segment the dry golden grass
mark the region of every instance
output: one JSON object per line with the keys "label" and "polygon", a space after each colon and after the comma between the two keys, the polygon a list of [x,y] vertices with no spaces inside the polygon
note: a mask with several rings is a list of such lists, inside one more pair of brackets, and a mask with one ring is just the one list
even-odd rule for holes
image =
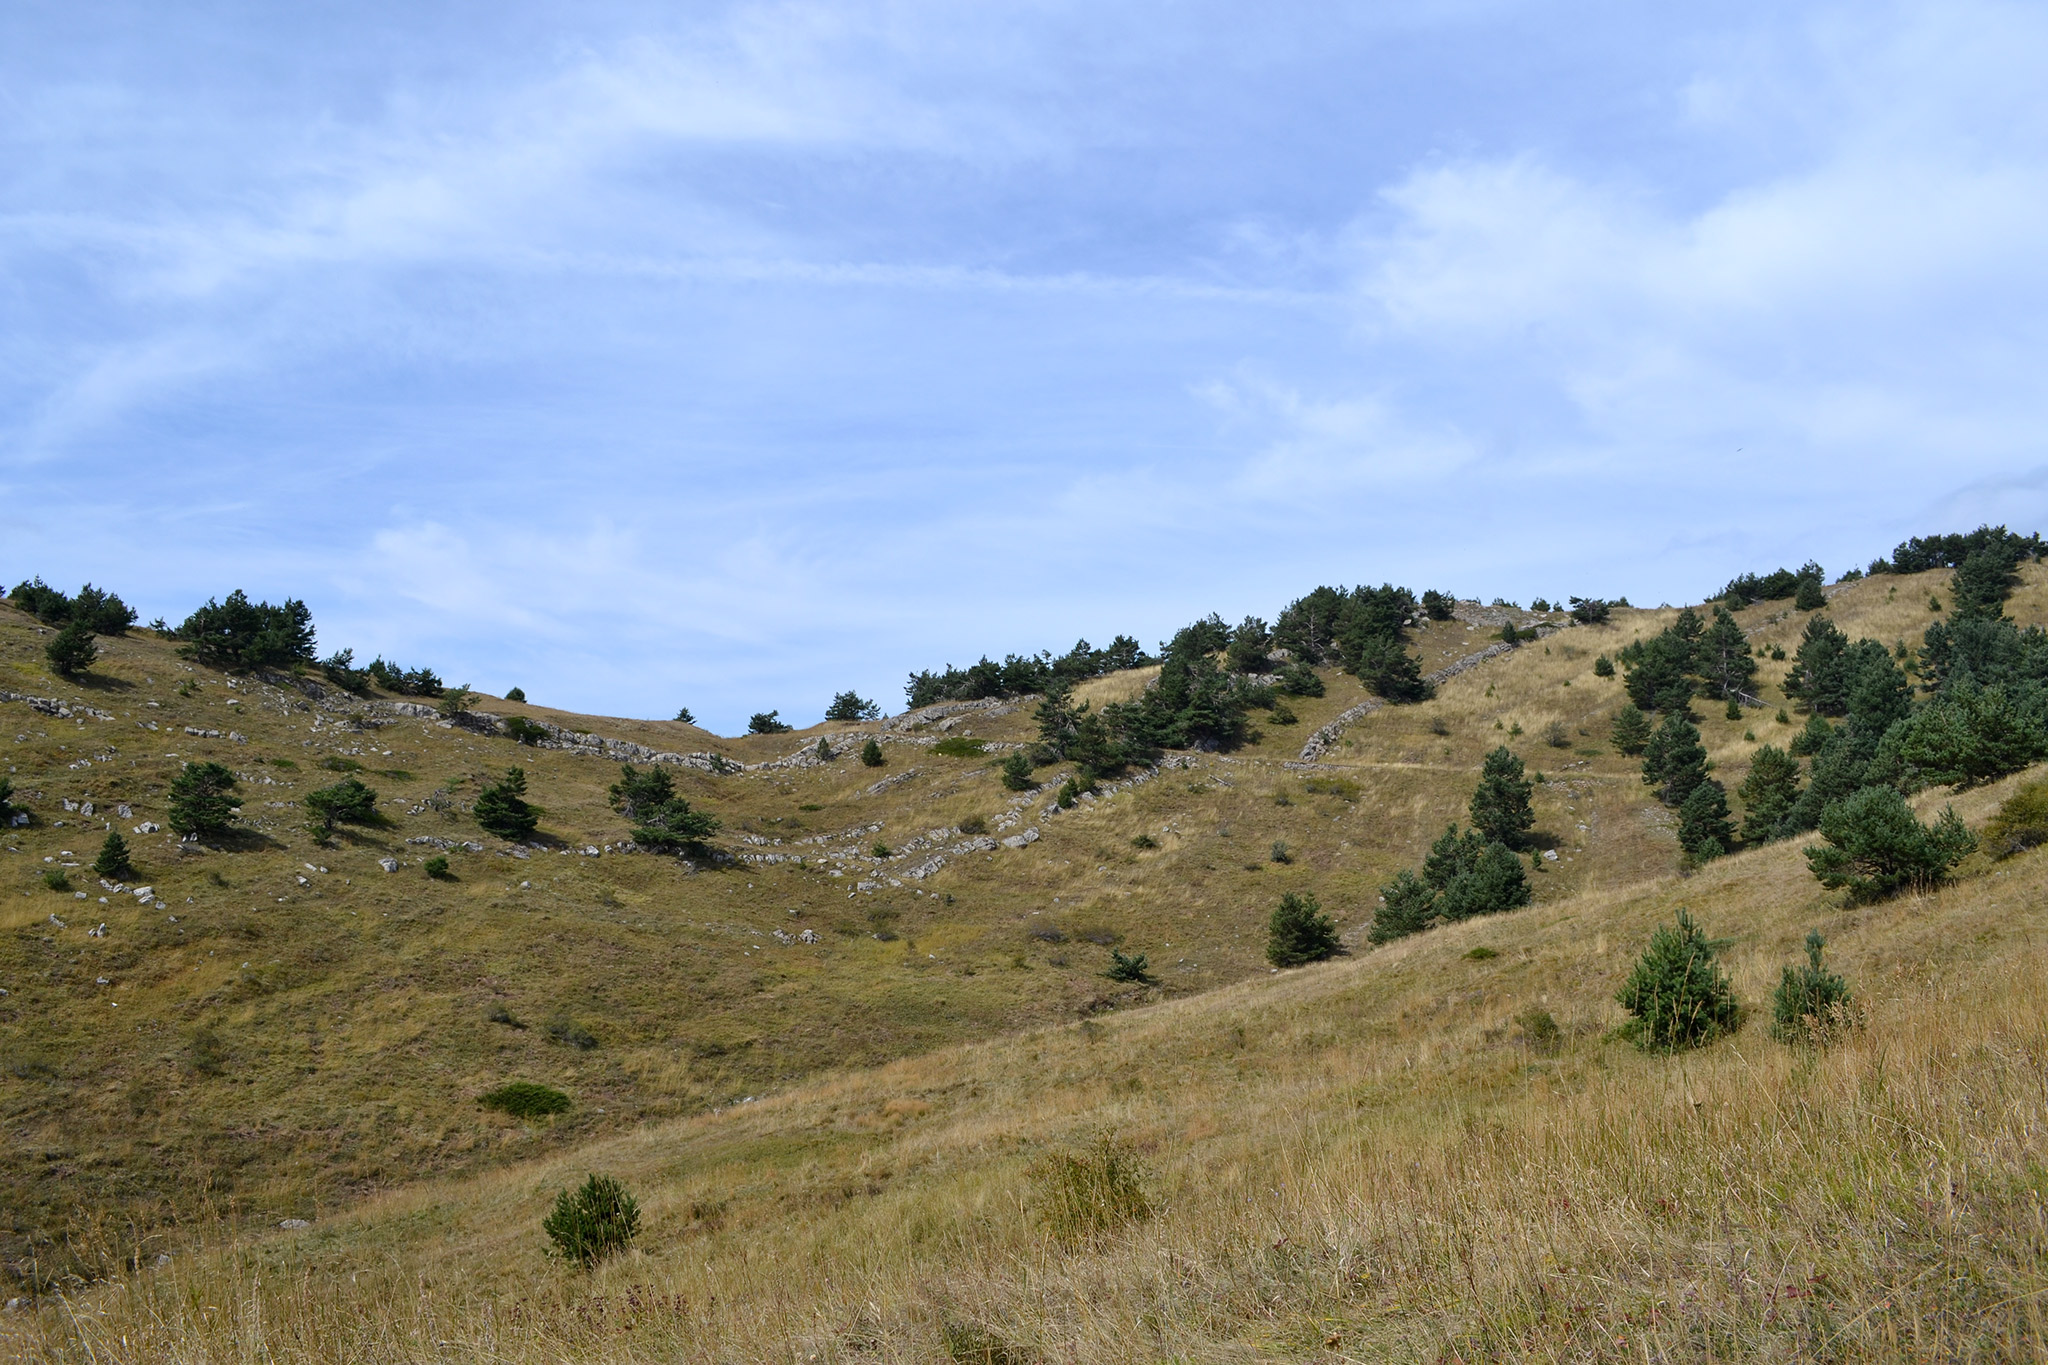
{"label": "dry golden grass", "polygon": [[[1643,891],[1678,862],[1668,817],[1604,738],[1621,686],[1592,674],[1593,657],[1669,622],[1666,612],[1618,612],[1615,626],[1569,630],[1450,680],[1433,703],[1377,710],[1313,775],[1286,767],[1308,734],[1364,695],[1343,675],[1258,744],[1046,818],[1037,844],[956,862],[925,883],[885,884],[905,863],[793,863],[690,876],[669,859],[455,854],[459,883],[424,880],[411,834],[480,838],[472,823],[425,813],[319,851],[271,801],[335,779],[318,757],[353,750],[386,795],[416,798],[517,761],[528,764],[547,833],[580,847],[625,835],[603,798],[617,765],[407,721],[371,736],[307,728],[306,713],[269,710],[145,635],[115,642],[86,697],[115,722],[55,721],[0,702],[16,741],[8,760],[46,822],[8,841],[0,925],[0,1117],[11,1137],[0,1160],[10,1256],[33,1248],[37,1274],[104,1271],[172,1249],[178,1274],[213,1262],[183,1253],[192,1240],[312,1215],[330,1259],[389,1291],[402,1270],[454,1286],[430,1308],[475,1328],[488,1301],[587,1302],[532,1262],[531,1198],[594,1150],[713,1152],[720,1175],[652,1197],[650,1226],[722,1248],[774,1243],[783,1273],[816,1278],[807,1245],[886,1248],[891,1351],[920,1359],[947,1304],[904,1287],[955,1268],[927,1246],[973,1246],[974,1276],[1039,1252],[1020,1182],[1032,1155],[1108,1123],[1150,1144],[1168,1209],[1145,1238],[1183,1215],[1183,1181],[1235,1178],[1293,1151],[1291,1107],[1365,1057],[1381,1119],[1444,1137],[1431,1105],[1490,1112],[1518,1084],[1592,1084],[1638,1064],[1583,1035],[1533,1080],[1506,1063],[1512,1015],[1534,1002],[1578,1030],[1602,1027],[1610,980],[1655,906],[1717,886],[1777,938],[1761,967],[1793,954],[1804,917],[1837,922],[1790,850],[1764,850]],[[1561,856],[1536,876],[1538,906],[1526,916],[1457,932],[1586,938],[1496,997],[1515,961],[1448,967],[1481,997],[1383,994],[1456,937],[1274,980],[1263,963],[1264,923],[1282,890],[1313,890],[1360,948],[1378,887],[1463,811],[1481,755],[1505,741],[1541,772],[1537,831]],[[889,762],[679,780],[738,836],[789,839],[880,823],[886,841],[1011,806],[986,760],[936,757],[913,741],[888,744]],[[111,795],[157,820],[175,754],[219,758],[272,784],[247,787],[261,835],[234,853],[195,855],[136,839],[138,861],[179,924],[115,897],[81,906],[40,889],[41,857],[97,845],[49,822],[57,796]],[[1851,634],[1916,640],[1946,573],[1854,584],[1828,608]],[[674,723],[600,720],[490,702],[612,736],[757,760],[789,754],[851,727],[721,741]],[[1730,722],[1704,707],[1708,749],[1732,790],[1756,741],[1789,738],[1774,718],[1784,664],[1761,663],[1769,708]],[[1186,1102],[1160,1117],[1183,1026],[1251,1036],[1233,1055],[1234,1081],[1188,1073]],[[577,1098],[570,1116],[532,1127],[478,1109],[475,1097],[507,1079],[544,1080]],[[44,675],[33,627],[0,610],[0,669],[14,691],[74,695]],[[554,1160],[575,1150],[571,1166],[521,1165],[437,1195],[398,1193],[329,1244],[335,1213],[423,1179]],[[969,1315],[1018,1340],[1063,1342],[1024,1295]],[[1488,644],[1487,633],[1441,622],[1416,633],[1427,668]],[[1150,955],[1159,989],[1117,987],[1100,977],[1110,943]],[[962,1053],[931,1050],[1082,1017],[1098,1032],[1028,1034],[1049,1072],[1018,1043]],[[1775,604],[1742,613],[1757,642],[1793,646],[1806,617]],[[594,1028],[604,1046],[584,1053],[548,1041],[539,1025],[558,1012]],[[1006,741],[1030,735],[1029,707],[951,730]],[[2011,614],[2048,619],[2048,575],[2030,565]],[[202,1029],[226,1049],[223,1075],[191,1065]],[[894,1069],[797,1089],[819,1073],[909,1058]],[[247,747],[183,736],[186,725],[247,732]],[[821,945],[772,945],[772,928],[817,928]],[[1361,997],[1300,993],[1355,972]],[[431,1256],[406,1218],[446,1230]],[[1330,1053],[1285,1050],[1327,1027]],[[1007,1058],[985,1083],[955,1081],[993,1058]],[[1163,1000],[1138,1031],[1120,1009]],[[1259,1335],[1241,1322],[1213,1338],[1242,1346]],[[666,1183],[652,1154],[624,1172]],[[870,784],[914,767],[918,776],[871,796]],[[824,1296],[837,1332],[852,1298]],[[1567,749],[1542,742],[1551,720],[1566,726]],[[393,878],[375,869],[386,852],[408,864]],[[749,1173],[729,1198],[728,1156]],[[534,1028],[489,1023],[500,1006]],[[811,1223],[812,1205],[856,1222]],[[824,1121],[825,1094],[854,1096]],[[975,1083],[991,1108],[960,1107]]]}
{"label": "dry golden grass", "polygon": [[[513,1169],[388,1195],[310,1230],[188,1254],[11,1325],[27,1358],[70,1362],[797,1360],[929,1361],[971,1341],[1019,1360],[1516,1359],[2039,1359],[2048,1342],[2048,948],[2042,934],[2048,855],[2029,853],[1936,895],[1847,912],[1813,887],[1793,846],[1773,846],[1629,889],[1601,891],[1423,936],[1375,953],[1130,1012],[825,1078],[763,1102],[657,1126]],[[1697,1054],[1647,1058],[1605,1036],[1620,1015],[1611,995],[1650,929],[1680,904],[1731,939],[1730,974],[1754,1015],[1808,927],[1823,927],[1869,1018],[1845,1044],[1819,1053],[1770,1043],[1763,1020]],[[1079,1248],[1051,1236],[1029,1170],[1044,1153],[1079,1150],[1105,1132],[1136,1149],[1150,1168],[1155,1217]],[[586,1278],[543,1259],[538,1223],[552,1194],[592,1169],[617,1174],[641,1196],[647,1231],[634,1251]],[[1516,1020],[1547,1009],[1563,1027],[1555,1052],[1530,1046]],[[1978,824],[2015,781],[1956,802]]]}

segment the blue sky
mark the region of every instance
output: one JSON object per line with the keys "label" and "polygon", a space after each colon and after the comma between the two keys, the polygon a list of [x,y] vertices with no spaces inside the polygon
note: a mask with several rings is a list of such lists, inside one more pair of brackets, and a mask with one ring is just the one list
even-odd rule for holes
{"label": "blue sky", "polygon": [[18,0],[0,10],[0,575],[105,584],[170,619],[233,587],[311,604],[322,641],[599,714],[669,716],[680,703],[728,734],[759,708],[808,722],[845,686],[898,707],[907,670],[1130,632],[1149,644],[1204,612],[1267,615],[1319,582],[1392,581],[1474,595],[1697,599],[1737,572],[1818,558],[1833,572],[1927,530],[2048,525],[2048,10],[2004,5],[1719,5],[1703,16],[1624,4],[528,4],[126,5]]}

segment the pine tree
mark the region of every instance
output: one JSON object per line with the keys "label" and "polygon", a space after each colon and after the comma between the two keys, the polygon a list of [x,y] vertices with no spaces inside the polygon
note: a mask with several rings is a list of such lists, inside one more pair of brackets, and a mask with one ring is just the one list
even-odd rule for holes
{"label": "pine tree", "polygon": [[1708,778],[1696,784],[1680,806],[1677,834],[1679,845],[1694,862],[1704,862],[1724,854],[1734,840],[1725,790],[1721,782]]}
{"label": "pine tree", "polygon": [[1290,892],[1283,894],[1269,921],[1269,939],[1266,951],[1267,959],[1276,967],[1291,967],[1330,958],[1339,951],[1340,945],[1335,924],[1322,913],[1317,899],[1311,894]]}
{"label": "pine tree", "polygon": [[1596,657],[1593,667],[1596,676],[1604,679],[1614,677],[1615,670],[1611,659],[1604,653]]}
{"label": "pine tree", "polygon": [[483,786],[474,804],[473,813],[479,825],[488,832],[503,839],[515,842],[529,838],[537,827],[538,813],[523,798],[527,790],[525,769],[515,766],[510,768],[500,782]]}
{"label": "pine tree", "polygon": [[1806,938],[1808,961],[1804,966],[1785,965],[1773,1000],[1773,1036],[1782,1042],[1826,1042],[1849,1025],[1852,996],[1845,980],[1823,964],[1824,939],[1815,929]]}
{"label": "pine tree", "polygon": [[1481,915],[1500,913],[1526,906],[1533,897],[1520,859],[1505,845],[1496,841],[1486,843],[1476,859],[1442,888],[1435,910],[1443,920],[1454,922]]}
{"label": "pine tree", "polygon": [[883,751],[877,740],[871,736],[865,742],[860,752],[860,760],[865,767],[879,767],[887,763]]}
{"label": "pine tree", "polygon": [[1413,703],[1430,699],[1435,695],[1435,687],[1421,676],[1419,664],[1394,637],[1378,637],[1365,642],[1353,657],[1351,670],[1361,683],[1377,695],[1397,704]]}
{"label": "pine tree", "polygon": [[676,722],[695,725],[694,716],[688,706],[681,706],[674,718]]}
{"label": "pine tree", "polygon": [[1695,669],[1707,682],[1707,695],[1734,701],[1738,694],[1749,689],[1758,667],[1740,625],[1725,608],[1716,607],[1712,626],[1701,637],[1694,651]]}
{"label": "pine tree", "polygon": [[517,703],[525,703],[527,699],[522,687],[514,686],[504,694],[504,700]]}
{"label": "pine tree", "polygon": [[1521,639],[1519,631],[1511,620],[1503,624],[1499,633],[1500,642],[1515,646],[1519,646]]}
{"label": "pine tree", "polygon": [[1433,917],[1438,891],[1405,868],[1397,874],[1394,881],[1379,888],[1382,904],[1376,909],[1369,935],[1371,942],[1378,944],[1419,932],[1428,927]]}
{"label": "pine tree", "polygon": [[1949,807],[1931,828],[1919,821],[1896,788],[1871,785],[1825,807],[1819,818],[1819,832],[1828,843],[1803,850],[1815,877],[1828,889],[1847,888],[1851,904],[1880,900],[1905,889],[1928,890],[1944,881],[1953,865],[1975,849],[1977,841]]}
{"label": "pine tree", "polygon": [[2048,736],[2041,719],[2005,684],[1983,688],[1967,675],[1886,734],[1883,743],[1918,783],[1946,784],[1961,790],[2025,768],[2048,755]]}
{"label": "pine tree", "polygon": [[1817,577],[1800,577],[1793,604],[1795,609],[1804,612],[1816,611],[1826,606],[1827,599],[1820,581]]}
{"label": "pine tree", "polygon": [[17,815],[27,814],[13,805],[11,801],[13,790],[11,778],[0,774],[0,829],[13,828]]}
{"label": "pine tree", "polygon": [[237,817],[241,801],[234,793],[237,783],[232,772],[221,764],[210,762],[187,762],[169,787],[167,823],[180,835],[217,835],[226,831]]}
{"label": "pine tree", "polygon": [[318,840],[324,841],[331,836],[338,823],[368,824],[376,821],[377,792],[352,776],[332,786],[308,792],[303,802],[308,815],[308,830]]}
{"label": "pine tree", "polygon": [[1672,1052],[1702,1044],[1737,1028],[1741,1011],[1729,980],[1718,964],[1718,953],[1727,943],[1709,941],[1685,909],[1678,910],[1675,926],[1659,926],[1616,999],[1635,1018],[1625,1031],[1645,1051]]}
{"label": "pine tree", "polygon": [[641,1220],[637,1203],[620,1182],[609,1176],[594,1174],[573,1195],[566,1191],[560,1193],[552,1211],[543,1223],[543,1229],[558,1255],[588,1271],[600,1260],[625,1248],[638,1234]]}
{"label": "pine tree", "polygon": [[880,708],[877,703],[861,698],[853,689],[835,695],[825,712],[824,718],[829,721],[842,722],[855,722],[877,720],[880,716]]}
{"label": "pine tree", "polygon": [[1524,763],[1506,747],[1502,745],[1485,756],[1479,785],[1469,803],[1468,817],[1471,823],[1487,840],[1514,848],[1535,822],[1530,802],[1533,784],[1524,778]]}
{"label": "pine tree", "polygon": [[1623,707],[1612,722],[1611,741],[1618,752],[1632,757],[1643,754],[1652,734],[1651,723],[1643,711],[1632,703]]}
{"label": "pine tree", "polygon": [[1810,757],[1819,753],[1827,747],[1835,732],[1826,719],[1816,712],[1810,716],[1799,734],[1795,735],[1789,746],[1790,753],[1795,756]]}
{"label": "pine tree", "polygon": [[93,864],[94,872],[100,877],[120,881],[136,876],[125,841],[119,831],[109,831]]}
{"label": "pine tree", "polygon": [[94,633],[83,618],[70,620],[45,646],[45,654],[52,668],[61,676],[72,677],[89,669],[99,656]]}
{"label": "pine tree", "polygon": [[1951,587],[1953,620],[1997,620],[2003,617],[2003,603],[2020,580],[2016,568],[2017,555],[2005,544],[1987,544],[1984,548],[1965,557],[1954,573]]}
{"label": "pine tree", "polygon": [[821,736],[814,751],[815,758],[821,762],[830,762],[838,756],[832,748],[828,739]]}
{"label": "pine tree", "polygon": [[1668,713],[1644,750],[1643,779],[1645,784],[1659,787],[1659,799],[1668,806],[1679,807],[1696,786],[1707,778],[1707,757],[1698,729],[1679,710]]}
{"label": "pine tree", "polygon": [[1002,784],[1007,790],[1019,792],[1029,790],[1035,785],[1032,775],[1032,765],[1023,750],[1012,750],[1004,759],[1000,767]]}
{"label": "pine tree", "polygon": [[1779,826],[1797,800],[1800,784],[1800,767],[1796,760],[1775,746],[1767,744],[1755,750],[1750,770],[1737,792],[1744,806],[1744,818],[1740,834],[1746,843],[1759,843],[1778,837]]}
{"label": "pine tree", "polygon": [[766,712],[753,714],[749,719],[748,734],[767,735],[787,733],[792,729],[790,725],[779,720],[779,711],[773,710]]}

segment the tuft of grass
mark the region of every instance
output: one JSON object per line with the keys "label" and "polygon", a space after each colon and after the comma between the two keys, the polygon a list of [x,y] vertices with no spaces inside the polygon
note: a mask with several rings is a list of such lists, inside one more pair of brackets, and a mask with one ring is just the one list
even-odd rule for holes
{"label": "tuft of grass", "polygon": [[1056,1241],[1068,1246],[1093,1241],[1149,1216],[1153,1207],[1144,1190],[1146,1171],[1134,1150],[1105,1134],[1080,1151],[1048,1153],[1030,1167],[1039,1218]]}
{"label": "tuft of grass", "polygon": [[950,757],[977,757],[983,755],[986,751],[985,743],[981,740],[963,736],[949,736],[938,741],[932,747],[932,753]]}
{"label": "tuft of grass", "polygon": [[2048,843],[2048,778],[2027,784],[2005,800],[1984,827],[1981,847],[1994,858],[2001,860]]}
{"label": "tuft of grass", "polygon": [[49,890],[59,892],[68,892],[73,889],[65,870],[58,868],[51,868],[42,873],[42,883]]}
{"label": "tuft of grass", "polygon": [[546,1022],[543,1027],[544,1035],[552,1041],[583,1051],[594,1050],[600,1046],[597,1037],[581,1024],[566,1016],[557,1015]]}
{"label": "tuft of grass", "polygon": [[1132,846],[1141,850],[1148,850],[1160,848],[1159,842],[1149,834],[1142,833],[1133,837],[1130,841]]}
{"label": "tuft of grass", "polygon": [[452,881],[456,879],[451,871],[448,858],[442,854],[427,858],[422,864],[423,870],[428,877],[435,880]]}
{"label": "tuft of grass", "polygon": [[1492,960],[1500,955],[1496,949],[1481,944],[1469,950],[1463,955],[1467,960],[1478,961]]}
{"label": "tuft of grass", "polygon": [[362,771],[364,766],[355,760],[344,756],[330,755],[320,761],[319,766],[326,770],[343,773],[350,773]]}

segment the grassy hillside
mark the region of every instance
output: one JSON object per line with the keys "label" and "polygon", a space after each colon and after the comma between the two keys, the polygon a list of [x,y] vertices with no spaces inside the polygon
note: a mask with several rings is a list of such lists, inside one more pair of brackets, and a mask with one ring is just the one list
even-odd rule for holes
{"label": "grassy hillside", "polygon": [[[580,717],[484,698],[481,709],[676,753],[712,751],[751,770],[676,769],[681,792],[726,820],[725,846],[747,860],[721,871],[616,849],[628,828],[603,800],[618,763],[585,750],[539,749],[372,703],[195,669],[147,632],[114,641],[83,687],[50,678],[33,620],[0,608],[0,690],[65,701],[69,717],[4,700],[11,778],[38,821],[1,839],[0,1112],[11,1140],[0,1163],[12,1261],[26,1277],[103,1273],[186,1246],[193,1229],[332,1217],[380,1190],[584,1151],[591,1141],[652,1142],[648,1120],[726,1122],[818,1076],[920,1056],[914,1067],[964,1066],[932,1049],[1129,1009],[1234,1008],[1217,988],[1254,978],[1285,998],[1305,977],[1268,978],[1263,924],[1282,890],[1314,890],[1358,947],[1380,885],[1462,812],[1482,753],[1505,741],[1548,778],[1536,794],[1539,845],[1559,852],[1536,876],[1537,910],[1497,923],[1531,933],[1557,916],[1646,915],[1643,878],[1676,871],[1671,819],[1604,739],[1621,685],[1594,676],[1593,659],[1668,623],[1671,611],[1617,611],[1613,625],[1567,629],[1447,679],[1433,702],[1367,714],[1315,765],[1295,758],[1306,736],[1366,698],[1351,679],[1325,671],[1328,694],[1235,755],[1179,754],[1149,779],[1048,814],[1060,769],[1030,798],[1003,791],[991,757],[1033,734],[1030,704],[727,741],[672,723]],[[214,849],[131,835],[149,903],[68,867],[74,891],[47,890],[44,873],[91,860],[111,808],[125,831],[163,818],[163,791],[182,761],[216,757],[242,775],[248,833]],[[1946,572],[1848,584],[1829,607],[1849,634],[1914,641]],[[514,849],[483,834],[464,811],[481,780],[518,762],[545,814],[539,847]],[[294,802],[351,770],[381,791],[390,823],[316,847]],[[1701,722],[1710,752],[1732,790],[1757,739],[1789,739],[1772,685],[1765,711]],[[480,1109],[477,1096],[511,1078],[546,1082],[574,1096],[570,1114],[531,1126]],[[1441,668],[1491,643],[1488,614],[1415,631],[1423,668]],[[1819,895],[1788,849],[1750,854],[1683,885],[1770,865],[1799,905]],[[1774,603],[1740,613],[1757,644],[1793,646],[1806,617]],[[1150,955],[1159,987],[1117,987],[1100,976],[1111,944]],[[2048,579],[2035,564],[2007,610],[2025,622],[2048,620]],[[885,1098],[855,1129],[866,1138],[924,1126]],[[422,838],[452,842],[453,882],[426,878]],[[1099,701],[1132,693],[1145,679],[1121,674],[1087,685]],[[966,735],[992,746],[985,756],[937,754],[935,740]],[[1411,947],[1366,955],[1336,971],[1392,970]],[[878,771],[852,757],[868,733],[889,757]],[[806,759],[823,736],[840,754],[827,764]],[[974,847],[1036,829],[1032,844]]]}
{"label": "grassy hillside", "polygon": [[[827,1076],[758,1102],[649,1126],[476,1178],[426,1183],[300,1230],[183,1254],[54,1311],[12,1320],[18,1350],[51,1361],[953,1361],[1650,1359],[2037,1360],[2048,1346],[2048,944],[2042,937],[2048,851],[1988,866],[1940,894],[1847,911],[1807,877],[1795,846],[1776,845],[1626,888],[1590,890],[1518,913],[1443,929],[1365,955],[1130,1011]],[[1733,943],[1726,960],[1752,1018],[1737,1035],[1682,1058],[1648,1057],[1606,1035],[1621,1016],[1611,997],[1650,930],[1682,904]],[[1811,927],[1823,929],[1868,1012],[1864,1029],[1821,1053],[1766,1038],[1769,989]],[[595,1169],[618,1175],[641,1197],[646,1229],[633,1250],[587,1276],[544,1259],[538,1223],[553,1196]],[[1057,1157],[1090,1154],[1106,1138],[1136,1165],[1151,1215],[1080,1240],[1056,1236]],[[1974,824],[2016,783],[1957,799]]]}

